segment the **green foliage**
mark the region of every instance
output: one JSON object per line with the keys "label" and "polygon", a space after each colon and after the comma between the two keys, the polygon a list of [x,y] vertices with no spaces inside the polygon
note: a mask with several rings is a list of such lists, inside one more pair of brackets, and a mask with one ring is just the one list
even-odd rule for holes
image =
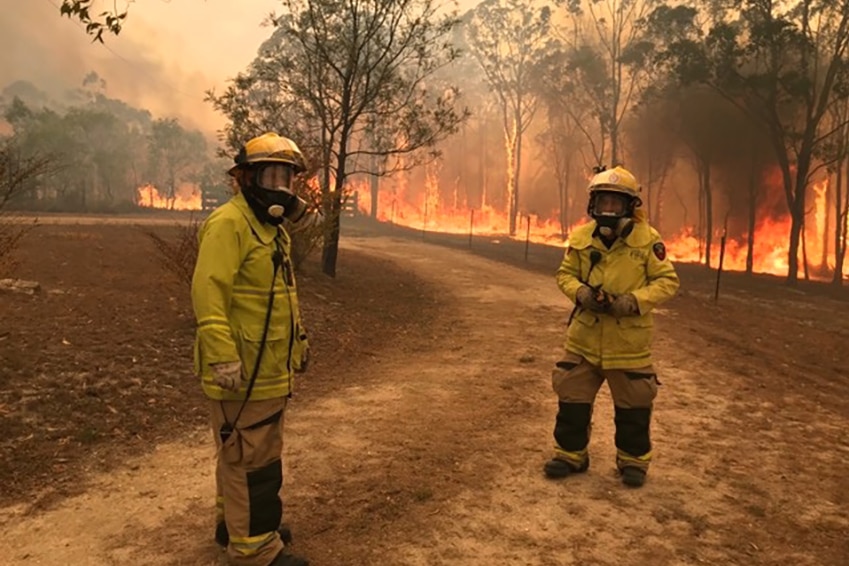
{"label": "green foliage", "polygon": [[116,9],[112,11],[104,11],[92,17],[91,11],[94,0],[63,0],[60,10],[60,14],[76,20],[85,26],[86,33],[93,37],[93,41],[103,42],[103,33],[118,35],[122,28],[123,22],[127,15],[126,9],[122,12]]}
{"label": "green foliage", "polygon": [[571,103],[565,108],[572,120],[579,123],[596,163],[621,163],[624,157],[622,128],[623,122],[639,101],[642,93],[652,85],[651,67],[655,59],[655,44],[646,37],[647,17],[655,7],[662,4],[660,0],[590,0],[583,2],[560,2],[566,9],[568,27],[563,34],[563,55],[568,72],[559,77],[558,89]]}
{"label": "green foliage", "polygon": [[467,29],[467,36],[471,52],[486,77],[488,83],[497,100],[501,115],[507,153],[507,168],[506,191],[508,206],[509,230],[512,235],[516,233],[519,210],[519,180],[522,164],[521,153],[523,137],[535,115],[539,98],[539,91],[533,88],[534,78],[538,67],[557,44],[551,37],[551,9],[547,6],[537,7],[529,0],[489,0],[480,4],[474,11]]}
{"label": "green foliage", "polygon": [[[47,99],[39,107],[30,105],[15,95],[2,106],[3,116],[13,130],[16,147],[24,157],[49,155],[55,168],[54,175],[29,179],[27,190],[12,204],[16,207],[37,210],[93,211],[120,211],[137,206],[138,187],[151,183],[165,191],[171,191],[182,182],[197,182],[197,173],[210,162],[204,138],[199,132],[186,130],[174,119],[152,121],[149,112],[131,106],[122,101],[109,98],[101,92],[87,91],[86,95],[73,98],[82,102],[70,105]],[[15,88],[34,100],[43,100],[37,89]],[[101,82],[94,74],[86,78],[89,85],[99,86]]]}
{"label": "green foliage", "polygon": [[158,188],[163,189],[172,203],[181,180],[197,180],[206,162],[206,141],[199,132],[190,132],[184,129],[176,119],[171,118],[154,120],[148,139],[149,171],[148,176]]}
{"label": "green foliage", "polygon": [[658,7],[649,17],[647,29],[657,49],[656,64],[667,71],[671,83],[679,85],[705,85],[734,105],[757,127],[767,135],[782,176],[787,208],[792,219],[788,263],[788,280],[794,283],[798,272],[798,250],[807,209],[806,203],[809,184],[819,173],[846,156],[841,150],[849,121],[838,109],[849,104],[849,76],[847,58],[849,46],[849,0],[797,0],[789,2],[765,2],[761,0],[741,0],[737,2],[709,2],[702,12],[689,8]]}
{"label": "green foliage", "polygon": [[276,29],[249,68],[234,79],[223,94],[208,93],[209,100],[231,120],[223,135],[232,150],[252,135],[273,129],[294,138],[311,159],[313,170],[317,170],[325,215],[331,224],[325,248],[335,250],[325,256],[324,272],[335,273],[335,251],[338,239],[338,216],[348,176],[360,173],[388,174],[411,166],[436,155],[436,143],[455,132],[467,113],[458,109],[458,89],[435,80],[437,71],[454,61],[458,54],[447,38],[457,21],[451,16],[439,16],[439,6],[431,0],[369,0],[353,3],[342,0],[284,0],[285,15],[272,19]]}

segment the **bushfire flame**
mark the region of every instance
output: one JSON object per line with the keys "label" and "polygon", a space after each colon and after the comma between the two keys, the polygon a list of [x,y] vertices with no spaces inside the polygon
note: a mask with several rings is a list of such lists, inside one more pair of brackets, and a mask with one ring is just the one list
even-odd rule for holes
{"label": "bushfire flame", "polygon": [[[507,213],[488,206],[475,209],[447,205],[436,198],[437,192],[433,188],[414,194],[402,190],[378,192],[377,220],[426,231],[499,237],[508,237],[509,223]],[[827,227],[827,180],[813,186],[813,210],[805,228],[805,238],[810,278],[815,279],[829,279],[835,267],[833,244],[833,228]],[[753,247],[752,269],[753,273],[764,273],[785,276],[788,270],[790,215],[775,218],[765,214],[756,225]],[[515,239],[549,245],[564,246],[568,233],[584,221],[567,228],[565,236],[554,211],[549,218],[526,215],[522,217]],[[705,249],[704,241],[698,237],[694,228],[686,228],[665,242],[672,261],[690,263],[704,263]],[[747,233],[738,236],[726,238],[723,265],[723,270],[746,271],[748,254]],[[367,215],[371,209],[371,194],[367,184],[353,186],[360,212]],[[719,263],[723,228],[719,227],[714,236],[711,252],[711,267],[717,267]],[[804,275],[805,264],[800,244],[800,276]],[[844,267],[844,275],[849,276],[849,262]],[[831,240],[823,239],[825,233],[831,234]]]}
{"label": "bushfire flame", "polygon": [[138,206],[145,208],[151,208],[167,210],[192,211],[198,211],[202,209],[202,198],[201,191],[196,187],[183,185],[176,191],[173,199],[165,193],[160,192],[154,185],[147,184],[137,188]]}
{"label": "bushfire flame", "polygon": [[[448,206],[439,201],[436,191],[429,190],[419,194],[410,194],[402,189],[394,193],[386,192],[378,192],[377,220],[420,230],[457,234],[469,234],[498,237],[505,237],[509,232],[509,221],[507,213],[486,205],[476,209],[460,206]],[[524,215],[519,223],[518,233],[515,238],[548,245],[564,245],[565,239],[558,221],[534,215]],[[371,194],[367,186],[356,185],[353,191],[357,194],[357,203],[361,213],[369,214],[371,207]]]}

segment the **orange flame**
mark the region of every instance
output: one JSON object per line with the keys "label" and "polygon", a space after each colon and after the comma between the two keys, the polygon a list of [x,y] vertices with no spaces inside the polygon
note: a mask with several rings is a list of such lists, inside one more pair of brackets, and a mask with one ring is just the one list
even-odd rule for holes
{"label": "orange flame", "polygon": [[[829,279],[835,268],[835,253],[827,247],[833,240],[833,228],[828,228],[828,179],[812,184],[813,209],[809,212],[804,231],[804,251],[800,242],[799,257],[799,276],[804,275],[804,253],[808,256],[809,275],[813,279]],[[786,276],[789,268],[789,235],[792,221],[788,213],[776,217],[763,213],[755,229],[752,254],[752,272]],[[704,243],[700,241],[693,228],[685,228],[667,243],[669,255],[675,261],[697,263],[704,259]],[[723,259],[723,270],[745,271],[748,257],[747,232],[735,238],[726,237],[725,255]],[[720,260],[722,229],[714,234],[711,252],[711,267],[717,267]],[[849,264],[845,264],[843,274],[849,274]]]}
{"label": "orange flame", "polygon": [[[509,230],[509,221],[507,213],[486,205],[479,208],[472,208],[465,206],[449,206],[440,200],[438,192],[432,187],[428,188],[422,193],[411,194],[402,187],[393,192],[384,191],[378,192],[377,220],[420,230],[457,234],[470,234],[480,236],[507,237]],[[518,232],[514,239],[550,245],[565,246],[565,240],[558,221],[531,214],[522,214]],[[353,192],[357,193],[357,201],[360,212],[369,215],[371,208],[371,193],[367,185],[354,185]]]}
{"label": "orange flame", "polygon": [[137,189],[138,205],[144,208],[149,208],[186,211],[194,211],[202,209],[202,197],[201,192],[196,186],[189,184],[182,184],[175,193],[174,198],[170,198],[165,194],[161,193],[156,187],[150,184],[146,184]]}
{"label": "orange flame", "polygon": [[[434,180],[428,176],[425,192],[410,193],[401,182],[394,191],[378,191],[377,220],[426,231],[499,237],[507,237],[509,226],[508,214],[486,205],[476,209],[463,206],[450,206],[441,200]],[[753,272],[786,275],[788,268],[790,217],[786,215],[775,218],[770,214],[765,214],[757,225],[753,245]],[[817,279],[827,279],[835,266],[833,250],[824,249],[823,235],[826,231],[828,180],[813,185],[813,218],[806,223],[805,233],[810,277]],[[566,243],[555,210],[548,218],[524,214],[519,224],[520,228],[514,239],[549,245],[562,246]],[[668,255],[673,261],[695,263],[703,261],[704,243],[697,237],[695,229],[691,227],[683,230],[667,242]],[[733,271],[745,271],[748,251],[747,234],[735,238],[727,237],[722,269]],[[361,214],[369,214],[371,209],[371,193],[366,183],[353,185]],[[721,228],[716,235],[711,252],[711,267],[718,267],[722,232]],[[567,228],[567,234],[587,221],[583,220]],[[803,275],[804,264],[800,245],[800,275]],[[844,273],[849,275],[849,262],[844,267]],[[826,265],[821,265],[823,258],[827,258]],[[827,231],[833,236],[833,227]]]}

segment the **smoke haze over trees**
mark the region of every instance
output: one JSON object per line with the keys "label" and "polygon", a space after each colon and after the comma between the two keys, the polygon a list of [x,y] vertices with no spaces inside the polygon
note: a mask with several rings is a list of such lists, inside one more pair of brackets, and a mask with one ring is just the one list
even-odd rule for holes
{"label": "smoke haze over trees", "polygon": [[[716,265],[719,238],[724,232],[749,271],[783,269],[791,283],[798,277],[831,277],[838,285],[844,280],[847,233],[847,135],[849,131],[849,0],[795,0],[779,3],[750,0],[680,2],[656,0],[491,0],[464,4],[451,40],[461,51],[438,75],[439,81],[459,87],[459,101],[473,111],[456,133],[433,147],[443,155],[428,165],[371,183],[375,216],[388,218],[387,203],[405,200],[434,216],[477,208],[481,214],[491,209],[506,216],[512,233],[520,217],[530,214],[555,221],[565,233],[583,214],[586,180],[593,165],[621,163],[635,171],[643,185],[644,205],[652,220],[686,259]],[[544,13],[550,41],[540,53],[525,45],[522,77],[512,75],[498,84],[469,39],[482,28],[476,16],[487,12],[504,18]],[[535,103],[511,128],[523,136],[510,136],[510,121],[505,121],[505,92],[522,92],[522,103]],[[509,53],[515,37],[492,33],[486,44],[488,53]],[[306,120],[281,122],[299,134],[311,128]],[[314,6],[333,7],[331,0],[315,0]],[[248,88],[237,80],[231,83],[236,92]],[[345,186],[350,191],[358,182],[355,174]],[[133,10],[123,26],[132,26]],[[323,148],[313,158],[320,163]],[[371,123],[379,132],[380,120]]]}
{"label": "smoke haze over trees", "polygon": [[14,149],[21,159],[32,159],[42,156],[50,156],[52,175],[30,175],[16,191],[16,198],[8,205],[19,209],[91,212],[96,211],[128,211],[150,203],[140,202],[140,187],[154,185],[172,207],[179,192],[196,190],[202,173],[214,162],[206,140],[200,132],[187,130],[174,118],[155,118],[147,111],[102,94],[103,82],[95,73],[84,77],[81,87],[57,101],[31,83],[17,82],[0,91],[0,107],[8,131],[2,138],[5,145]]}

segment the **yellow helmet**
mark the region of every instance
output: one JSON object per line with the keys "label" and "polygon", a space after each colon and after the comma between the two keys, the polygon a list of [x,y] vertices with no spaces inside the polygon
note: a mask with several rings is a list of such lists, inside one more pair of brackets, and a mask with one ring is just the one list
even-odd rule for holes
{"label": "yellow helmet", "polygon": [[274,133],[265,133],[246,142],[234,159],[235,165],[228,171],[231,175],[241,167],[254,164],[267,163],[281,163],[291,165],[297,174],[306,171],[305,159],[301,151],[293,140]]}
{"label": "yellow helmet", "polygon": [[592,178],[587,190],[591,193],[599,190],[624,193],[633,198],[639,199],[639,195],[641,188],[633,174],[622,166],[617,166],[612,169],[604,169],[596,173]]}

